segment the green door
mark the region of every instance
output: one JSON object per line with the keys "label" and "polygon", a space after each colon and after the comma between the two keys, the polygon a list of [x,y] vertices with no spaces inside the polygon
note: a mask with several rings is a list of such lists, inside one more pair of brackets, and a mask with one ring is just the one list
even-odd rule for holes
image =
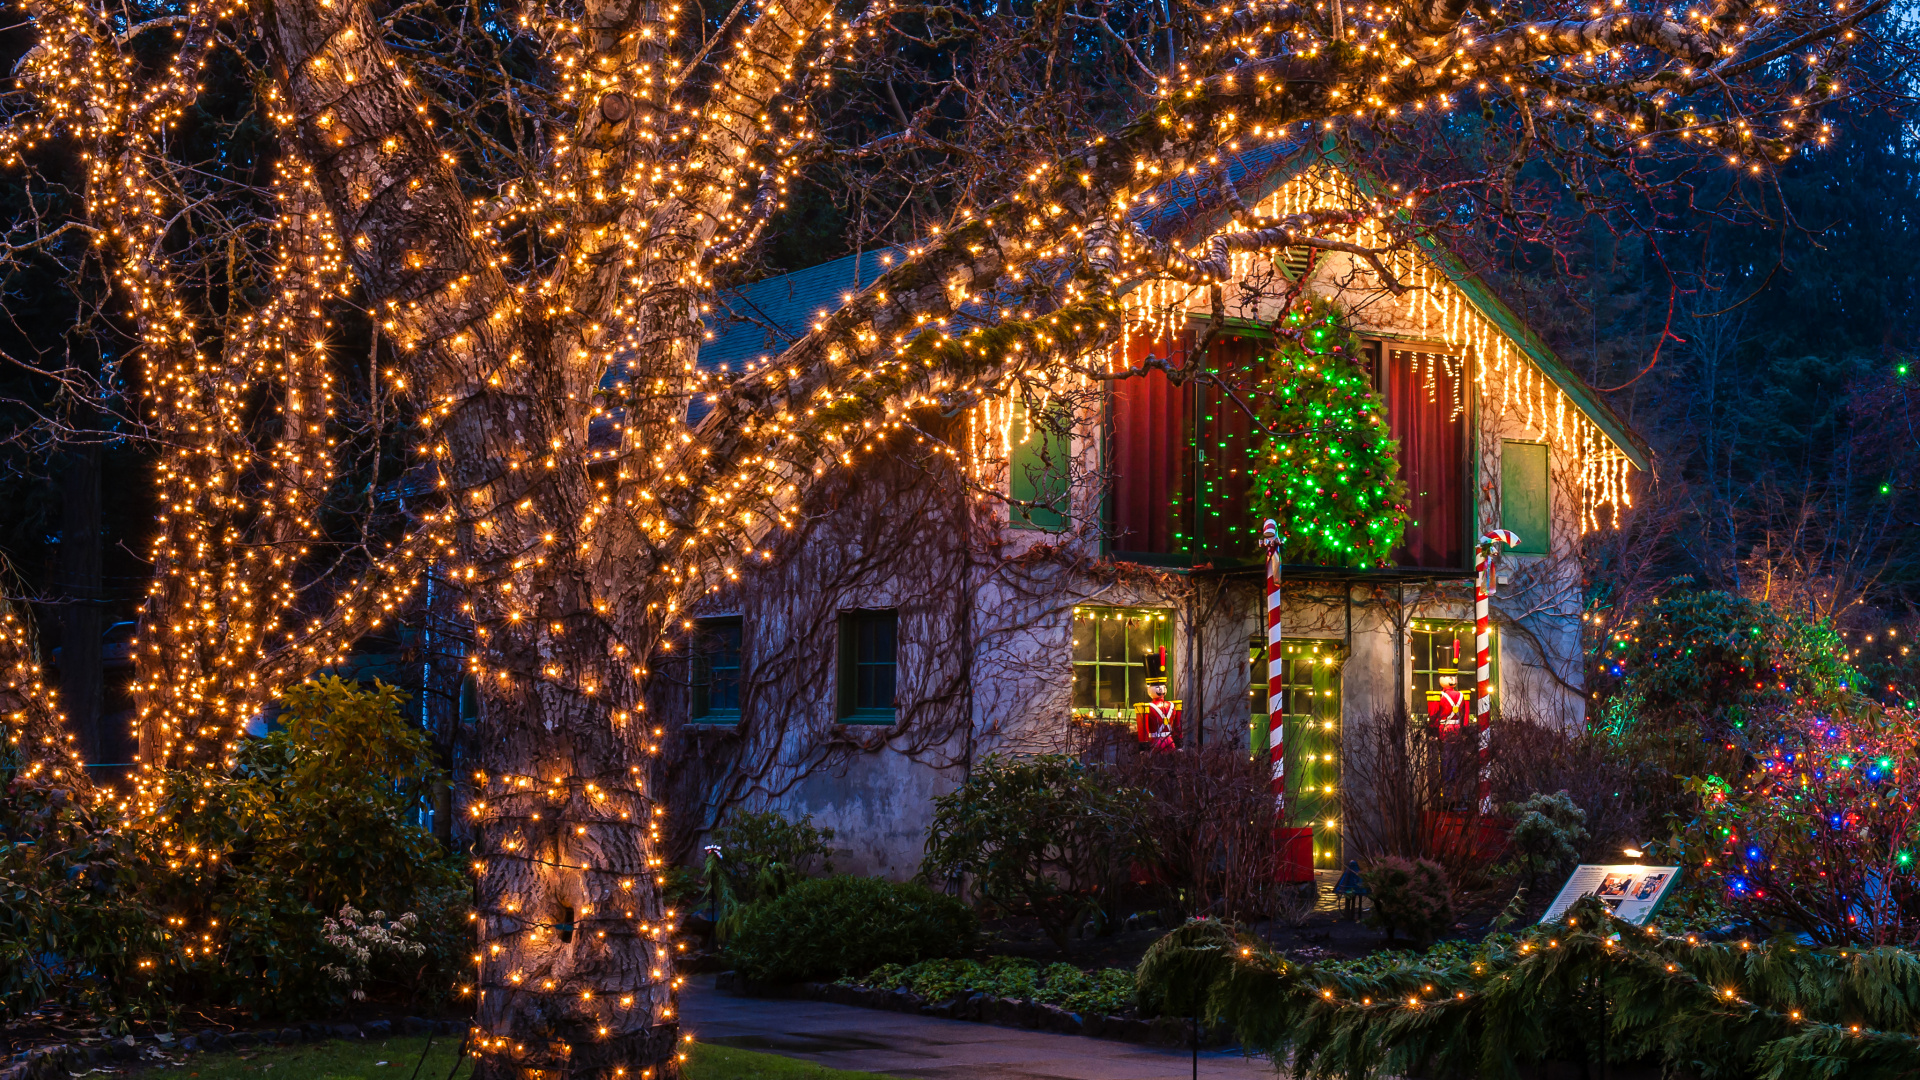
{"label": "green door", "polygon": [[[1339,836],[1341,765],[1339,744],[1341,667],[1344,659],[1344,645],[1340,640],[1300,638],[1283,641],[1285,664],[1283,711],[1287,745],[1288,825],[1313,827],[1315,867],[1338,868],[1340,852]],[[1250,644],[1251,703],[1250,750],[1257,758],[1266,759],[1269,747],[1267,667],[1264,641],[1258,638]]]}

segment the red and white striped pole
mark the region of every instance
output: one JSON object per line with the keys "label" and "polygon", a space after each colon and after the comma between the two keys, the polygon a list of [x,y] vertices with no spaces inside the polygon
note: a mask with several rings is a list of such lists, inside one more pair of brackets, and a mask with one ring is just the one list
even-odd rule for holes
{"label": "red and white striped pole", "polygon": [[1520,543],[1517,535],[1505,529],[1494,529],[1483,535],[1476,546],[1475,629],[1476,665],[1475,718],[1478,729],[1478,786],[1479,814],[1484,816],[1493,814],[1491,780],[1490,726],[1491,714],[1490,627],[1490,598],[1496,589],[1495,560],[1500,546],[1512,547]]}
{"label": "red and white striped pole", "polygon": [[1268,694],[1269,717],[1270,789],[1274,797],[1276,816],[1284,817],[1286,797],[1283,717],[1285,672],[1282,651],[1281,579],[1282,573],[1281,554],[1277,523],[1271,519],[1264,521],[1261,544],[1266,554],[1266,587]]}

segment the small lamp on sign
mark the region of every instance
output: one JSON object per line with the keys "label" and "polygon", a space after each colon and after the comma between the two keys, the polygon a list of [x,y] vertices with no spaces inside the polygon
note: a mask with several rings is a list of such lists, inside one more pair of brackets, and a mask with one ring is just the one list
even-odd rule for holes
{"label": "small lamp on sign", "polygon": [[1622,849],[1623,854],[1634,860],[1636,864],[1645,856],[1645,852],[1637,847],[1628,846]]}

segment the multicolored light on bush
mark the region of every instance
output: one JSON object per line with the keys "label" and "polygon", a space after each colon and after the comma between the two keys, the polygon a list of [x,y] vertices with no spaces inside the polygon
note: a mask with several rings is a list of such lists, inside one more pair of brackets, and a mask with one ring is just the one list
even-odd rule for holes
{"label": "multicolored light on bush", "polygon": [[1726,904],[1755,923],[1806,933],[1821,945],[1920,945],[1920,876],[1913,871],[1913,852],[1920,843],[1920,718],[1910,711],[1883,707],[1857,696],[1828,710],[1793,708],[1756,716],[1748,731],[1756,741],[1752,771],[1738,783],[1711,776],[1693,785],[1701,798],[1701,814],[1685,838],[1685,857],[1700,872],[1723,885]]}

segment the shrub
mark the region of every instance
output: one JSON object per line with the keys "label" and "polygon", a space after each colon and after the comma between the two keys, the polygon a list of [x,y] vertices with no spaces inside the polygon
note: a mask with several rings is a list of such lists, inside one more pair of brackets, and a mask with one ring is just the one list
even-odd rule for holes
{"label": "shrub", "polygon": [[1564,791],[1586,816],[1582,826],[1589,836],[1578,844],[1582,861],[1610,862],[1623,846],[1636,846],[1652,839],[1653,805],[1675,789],[1674,781],[1653,763],[1633,756],[1626,745],[1597,730],[1572,729],[1552,718],[1527,716],[1518,708],[1510,707],[1496,719],[1492,733],[1492,777],[1495,799],[1502,803],[1523,802],[1535,793]]}
{"label": "shrub", "polygon": [[1196,1017],[1205,1013],[1210,987],[1231,970],[1237,951],[1248,946],[1232,924],[1216,920],[1191,920],[1155,941],[1146,951],[1135,973],[1135,996],[1142,1016],[1170,1015]]}
{"label": "shrub", "polygon": [[804,815],[796,822],[776,812],[740,813],[713,831],[709,842],[720,849],[721,863],[734,895],[742,904],[777,895],[793,882],[808,875],[816,866],[823,874],[832,875],[829,844],[835,838],[833,829],[815,827],[810,815]]}
{"label": "shrub", "polygon": [[725,945],[725,955],[741,972],[754,979],[777,982],[843,977],[887,964],[908,964],[930,958],[954,956],[969,947],[978,924],[973,912],[959,900],[936,893],[916,883],[896,883],[874,878],[838,876],[797,882],[781,895],[746,906],[738,929]]}
{"label": "shrub", "polygon": [[[182,1001],[236,1005],[264,1015],[311,1012],[341,1003],[362,986],[376,995],[437,999],[451,993],[470,948],[466,875],[416,818],[423,799],[440,777],[427,738],[403,713],[404,694],[380,683],[368,688],[325,676],[286,692],[280,730],[248,742],[227,774],[185,769],[164,776],[157,826],[141,833],[161,867],[147,887],[174,927],[185,930],[173,964],[172,992]],[[387,950],[356,967],[352,986],[330,976],[351,958],[328,939],[325,921],[346,907],[413,917],[412,937],[423,950]]]}
{"label": "shrub", "polygon": [[1505,1077],[1545,1075],[1591,1065],[1587,1075],[1605,1075],[1608,1065],[1631,1065],[1638,1074],[1691,1075],[1704,1080],[1754,1080],[1759,1077],[1845,1077],[1849,1080],[1901,1080],[1920,1071],[1920,1044],[1911,1036],[1920,994],[1920,958],[1895,948],[1816,949],[1790,938],[1715,942],[1621,922],[1594,898],[1577,902],[1563,921],[1475,942],[1448,942],[1421,953],[1391,952],[1351,961],[1297,963],[1252,941],[1222,965],[1207,951],[1190,962],[1160,965],[1174,980],[1154,986],[1155,993],[1204,1003],[1253,1052],[1287,1062],[1289,1075],[1312,1080],[1374,1076]]}
{"label": "shrub", "polygon": [[[322,678],[288,691],[282,729],[244,745],[231,771],[179,770],[159,777],[160,801],[153,815],[127,818],[44,780],[15,780],[0,800],[0,1012],[14,1015],[50,1002],[105,1014],[157,1015],[185,1007],[237,1006],[258,1014],[314,1013],[367,992],[417,1001],[450,995],[470,950],[466,877],[415,818],[422,797],[439,778],[426,737],[406,719],[399,691]],[[353,921],[359,909],[394,914],[376,934]]]}
{"label": "shrub", "polygon": [[1187,749],[1175,754],[1127,754],[1112,769],[1118,784],[1147,792],[1145,832],[1157,841],[1151,860],[1180,910],[1189,915],[1209,913],[1246,920],[1272,916],[1290,907],[1287,887],[1275,881],[1280,847],[1272,822],[1273,800],[1268,762],[1250,758],[1244,747],[1217,741],[1202,749]]}
{"label": "shrub", "polygon": [[705,860],[691,891],[714,925],[714,942],[723,943],[736,931],[745,905],[777,896],[816,865],[827,874],[833,873],[827,844],[835,837],[832,829],[816,829],[809,814],[794,822],[776,812],[742,813],[714,830],[705,851]]}
{"label": "shrub", "polygon": [[1768,745],[1756,745],[1753,770],[1734,782],[1713,775],[1693,782],[1692,789],[1701,799],[1701,812],[1682,837],[1681,857],[1703,880],[1717,886],[1726,908],[1747,920],[1803,933],[1823,945],[1920,945],[1920,763],[1920,717],[1911,711],[1875,705],[1849,716],[1797,708],[1769,718],[1766,727],[1779,733]]}
{"label": "shrub", "polygon": [[1386,930],[1390,941],[1397,932],[1404,932],[1417,943],[1425,944],[1452,927],[1454,919],[1451,887],[1442,868],[1432,861],[1388,857],[1377,861],[1362,874],[1372,901],[1370,921]]}
{"label": "shrub", "polygon": [[1832,626],[1767,603],[1717,591],[1678,593],[1654,600],[1602,644],[1596,683],[1607,700],[1600,721],[1615,734],[1640,726],[1668,727],[1673,719],[1694,721],[1708,735],[1736,738],[1759,712],[1797,702],[1820,706],[1857,694],[1860,677],[1848,666],[1846,648]]}
{"label": "shrub", "polygon": [[[49,1004],[99,1016],[125,1010],[151,1015],[164,1012],[169,968],[161,961],[175,948],[164,935],[162,916],[140,891],[152,869],[133,835],[113,827],[113,815],[87,803],[80,793],[41,774],[36,780],[21,777],[18,768],[0,800],[0,1019],[14,1019]],[[17,766],[19,758],[9,753],[3,763]]]}
{"label": "shrub", "polygon": [[1508,805],[1505,812],[1514,821],[1509,837],[1514,865],[1527,875],[1527,888],[1531,891],[1541,875],[1577,863],[1580,857],[1580,846],[1588,837],[1585,825],[1587,815],[1565,790],[1549,795],[1536,792],[1523,802]]}
{"label": "shrub", "polygon": [[1087,1015],[1109,1015],[1119,1013],[1133,1003],[1136,976],[1129,969],[1111,968],[1088,972],[1061,962],[1040,967],[1035,961],[997,956],[984,962],[965,959],[935,959],[907,966],[883,965],[862,978],[845,980],[848,984],[880,989],[904,988],[930,1002],[943,1002],[964,994],[983,993],[994,997],[1035,1001]]}
{"label": "shrub", "polygon": [[976,892],[990,910],[1008,915],[1032,914],[1064,954],[1072,926],[1117,890],[1132,862],[1154,851],[1147,825],[1149,797],[1144,791],[1122,785],[1102,771],[1060,754],[1021,758],[987,757],[960,788],[935,800],[935,813],[929,831],[921,874],[932,883],[970,874]]}

